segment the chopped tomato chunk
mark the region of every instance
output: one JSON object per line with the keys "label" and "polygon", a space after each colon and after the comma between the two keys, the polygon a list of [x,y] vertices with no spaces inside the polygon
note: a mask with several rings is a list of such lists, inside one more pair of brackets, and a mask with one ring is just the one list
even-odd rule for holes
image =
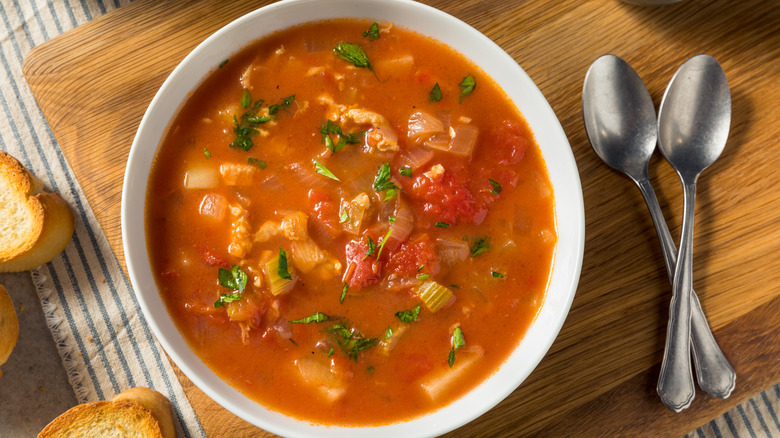
{"label": "chopped tomato chunk", "polygon": [[228,263],[226,258],[218,253],[214,250],[204,246],[200,245],[197,246],[197,250],[201,257],[204,262],[210,266],[218,266],[226,268],[228,267]]}
{"label": "chopped tomato chunk", "polygon": [[436,274],[438,270],[439,259],[435,250],[435,241],[427,234],[422,234],[413,237],[403,242],[395,251],[391,253],[388,263],[388,270],[401,275],[424,273]]}
{"label": "chopped tomato chunk", "polygon": [[496,162],[503,165],[511,165],[519,163],[523,158],[530,141],[528,137],[529,134],[518,124],[512,121],[506,120],[496,129],[489,133],[482,149],[489,154],[490,162]]}
{"label": "chopped tomato chunk", "polygon": [[308,193],[308,200],[313,212],[309,215],[309,222],[312,228],[312,235],[319,240],[327,241],[331,240],[340,234],[341,230],[338,223],[338,203],[333,201],[330,196],[326,192],[314,189],[311,189]]}
{"label": "chopped tomato chunk", "polygon": [[411,192],[421,205],[422,209],[433,222],[443,221],[450,224],[461,222],[480,224],[487,214],[487,208],[476,201],[471,192],[461,178],[448,170],[444,170],[442,174],[430,175],[425,173],[416,175]]}
{"label": "chopped tomato chunk", "polygon": [[343,281],[344,280],[350,288],[362,288],[377,283],[381,277],[381,264],[375,257],[378,250],[378,244],[376,240],[372,238],[375,243],[374,256],[366,256],[369,250],[368,235],[367,233],[357,239],[350,241],[347,245],[345,250],[346,256],[346,269]]}

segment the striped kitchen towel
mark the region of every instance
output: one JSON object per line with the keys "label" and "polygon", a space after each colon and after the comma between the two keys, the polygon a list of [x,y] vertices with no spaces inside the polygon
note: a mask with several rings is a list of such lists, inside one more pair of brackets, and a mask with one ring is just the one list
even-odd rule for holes
{"label": "striped kitchen towel", "polygon": [[60,193],[72,207],[76,216],[76,228],[73,239],[64,252],[50,263],[33,271],[32,275],[46,318],[79,403],[111,398],[115,394],[131,387],[144,386],[157,390],[168,397],[176,414],[180,436],[189,437],[206,436],[166,356],[147,325],[133,291],[103,233],[34,98],[23,78],[21,67],[24,56],[36,45],[125,4],[129,0],[44,0],[36,1],[0,0],[0,13],[0,148],[18,159],[52,190]]}

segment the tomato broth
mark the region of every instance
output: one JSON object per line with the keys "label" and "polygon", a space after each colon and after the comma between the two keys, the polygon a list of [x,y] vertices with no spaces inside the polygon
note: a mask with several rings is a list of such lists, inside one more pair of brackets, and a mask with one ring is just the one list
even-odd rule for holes
{"label": "tomato broth", "polygon": [[171,124],[153,164],[146,204],[147,243],[156,282],[170,315],[194,351],[218,375],[241,392],[273,410],[316,423],[346,425],[378,425],[411,419],[451,403],[494,373],[517,346],[544,301],[556,240],[552,189],[542,156],[527,123],[501,89],[475,65],[444,44],[388,23],[354,20],[330,20],[302,25],[268,36],[227,59],[194,91]]}

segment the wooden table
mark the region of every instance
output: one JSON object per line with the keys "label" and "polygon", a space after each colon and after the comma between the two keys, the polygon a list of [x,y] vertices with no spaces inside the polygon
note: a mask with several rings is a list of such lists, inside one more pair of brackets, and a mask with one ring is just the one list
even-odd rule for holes
{"label": "wooden table", "polygon": [[[523,385],[495,408],[450,436],[682,435],[780,380],[780,343],[775,332],[780,329],[780,191],[778,185],[780,103],[780,8],[776,2],[763,0],[721,1],[690,0],[671,6],[647,8],[610,0],[586,1],[425,0],[485,33],[516,59],[541,89],[560,119],[580,169],[586,209],[585,261],[579,286],[568,320],[546,357]],[[589,63],[605,53],[617,54],[632,64],[645,81],[657,105],[675,70],[690,56],[706,52],[721,61],[729,80],[733,99],[731,135],[722,157],[702,175],[698,194],[694,264],[695,286],[716,336],[738,374],[737,387],[730,399],[716,400],[699,391],[691,409],[675,415],[662,406],[654,390],[662,355],[670,291],[655,231],[638,190],[629,181],[599,161],[586,139],[581,113],[581,88]],[[223,25],[269,1],[173,1],[140,0],[36,47],[24,62],[25,75],[120,262],[124,263],[120,231],[120,192],[127,153],[144,110],[167,75],[194,46]],[[179,372],[183,386],[209,436],[269,436],[218,406]],[[662,159],[651,162],[651,175],[673,235],[679,235],[682,200],[679,179]]]}

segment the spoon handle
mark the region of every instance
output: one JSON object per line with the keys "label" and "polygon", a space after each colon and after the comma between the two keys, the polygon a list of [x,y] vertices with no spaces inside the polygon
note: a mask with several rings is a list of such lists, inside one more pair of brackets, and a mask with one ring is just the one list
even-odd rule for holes
{"label": "spoon handle", "polygon": [[694,217],[695,194],[696,186],[695,182],[688,182],[683,179],[684,199],[684,210],[681,240],[673,282],[673,290],[671,302],[664,355],[657,387],[657,391],[663,403],[676,413],[690,406],[695,394],[690,360],[691,310],[692,274],[692,248]]}
{"label": "spoon handle", "polygon": [[[697,295],[691,288],[691,342],[697,378],[700,387],[712,397],[723,398],[729,397],[735,386],[736,373],[720,348],[711,331]],[[648,207],[660,241],[669,280],[673,283],[674,271],[677,261],[677,249],[668,228],[653,188],[648,177],[636,181]]]}

